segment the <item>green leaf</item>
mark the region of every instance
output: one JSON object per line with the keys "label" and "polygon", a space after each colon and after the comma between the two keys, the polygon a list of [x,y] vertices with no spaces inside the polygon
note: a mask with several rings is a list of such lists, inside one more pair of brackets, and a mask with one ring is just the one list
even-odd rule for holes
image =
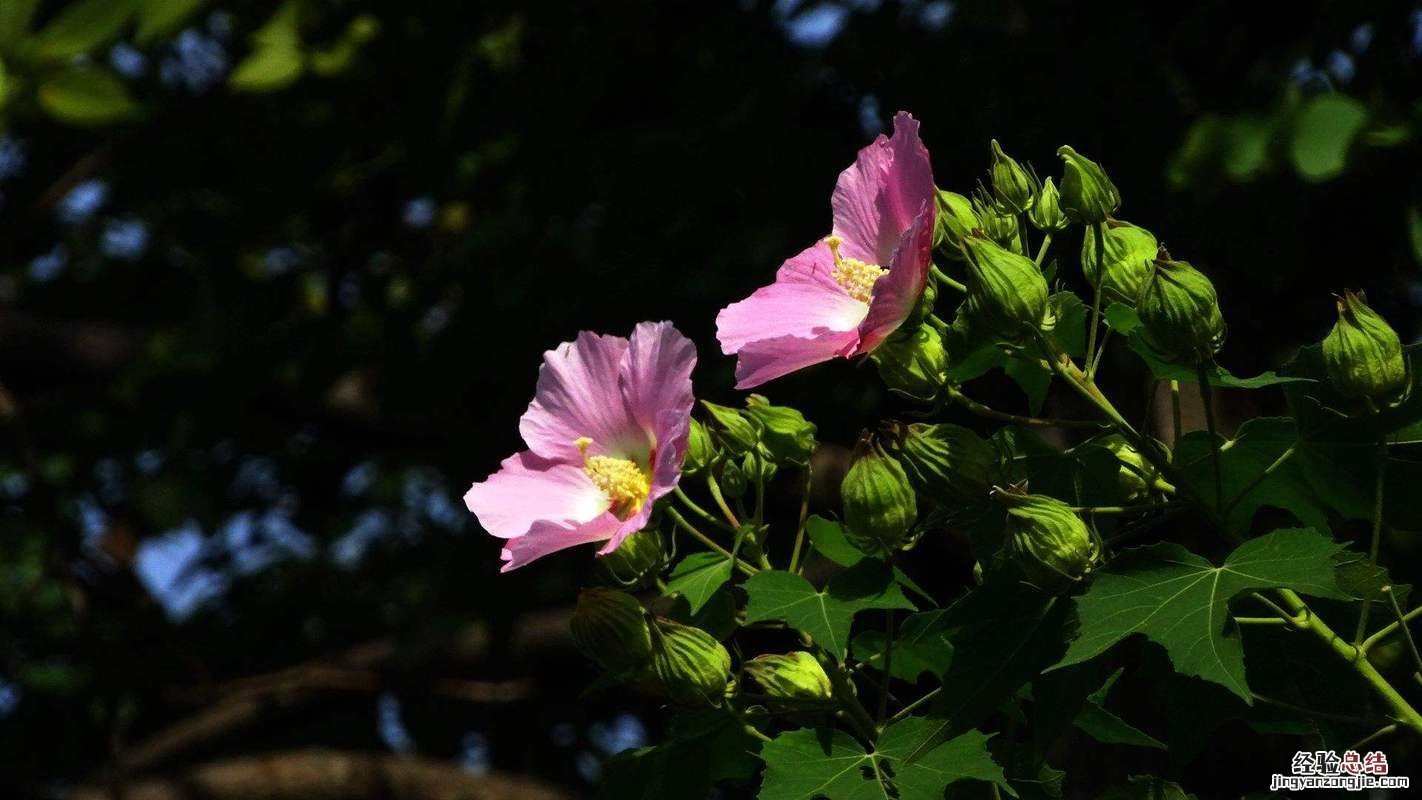
{"label": "green leaf", "polygon": [[1122,673],[1122,669],[1117,669],[1098,690],[1089,695],[1074,719],[1075,726],[1097,741],[1107,744],[1119,744],[1167,750],[1165,744],[1129,724],[1105,708],[1106,697]]}
{"label": "green leaf", "polygon": [[38,101],[48,114],[62,121],[78,125],[101,125],[130,118],[138,114],[139,108],[132,100],[125,85],[116,75],[104,68],[91,67],[70,69],[51,76],[38,88]]}
{"label": "green leaf", "polygon": [[1334,178],[1343,172],[1351,146],[1368,122],[1369,113],[1366,107],[1358,101],[1341,94],[1324,94],[1311,99],[1295,119],[1289,151],[1294,167],[1305,180],[1319,182]]}
{"label": "green leaf", "polygon": [[802,729],[781,734],[761,749],[766,768],[758,800],[887,800],[941,800],[946,787],[963,780],[977,780],[996,785],[1009,796],[1017,796],[987,749],[988,736],[972,730],[933,749],[912,764],[905,761],[913,742],[922,737],[923,719],[911,717],[885,728],[873,753],[866,752],[849,734],[829,729]]}
{"label": "green leaf", "polygon": [[[941,608],[930,611],[911,615],[901,622],[896,633],[890,668],[894,677],[907,682],[916,682],[925,671],[938,676],[947,670],[953,658],[953,647],[947,636],[947,612]],[[883,671],[884,631],[868,630],[855,637],[851,646],[855,659]]]}
{"label": "green leaf", "polygon": [[718,589],[730,579],[732,572],[732,564],[730,560],[716,553],[699,552],[686,556],[671,571],[668,582],[669,591],[678,593],[685,597],[690,607],[691,614],[697,614]]}
{"label": "green leaf", "polygon": [[0,46],[10,45],[29,33],[33,19],[39,0],[5,0],[0,6]]}
{"label": "green leaf", "polygon": [[1178,785],[1154,776],[1132,776],[1127,779],[1127,785],[1112,788],[1101,796],[1101,800],[1190,800],[1193,796],[1188,794]]}
{"label": "green leaf", "polygon": [[[1113,303],[1106,310],[1105,319],[1112,329],[1127,336],[1129,346],[1147,364],[1156,378],[1167,380],[1174,380],[1195,384],[1199,383],[1199,375],[1195,367],[1169,362],[1151,348],[1140,329],[1141,323],[1135,310],[1125,304]],[[1281,384],[1311,382],[1310,377],[1280,375],[1268,370],[1254,377],[1239,378],[1217,364],[1212,364],[1206,368],[1206,378],[1209,384],[1216,387],[1242,389],[1258,389]]]}
{"label": "green leaf", "polygon": [[753,775],[758,765],[755,757],[761,743],[745,732],[733,718],[721,712],[704,712],[676,717],[666,739],[657,745],[624,752],[611,759],[606,766],[606,773],[597,796],[609,800],[662,800],[666,798],[700,798],[708,796],[716,784],[722,780],[747,779]]}
{"label": "green leaf", "polygon": [[304,56],[299,49],[279,46],[266,46],[255,50],[242,60],[229,76],[229,85],[237,91],[264,92],[276,91],[293,83],[300,75],[304,68]]}
{"label": "green leaf", "polygon": [[[1008,454],[1006,461],[1009,482],[1026,481],[1034,494],[1046,494],[1077,506],[1114,505],[1125,500],[1116,478],[1120,465],[1114,454],[1104,447],[1088,442],[1066,450],[1053,445],[1034,432],[1019,428],[1000,428],[992,438],[1001,451]],[[978,553],[980,559],[992,553]]]}
{"label": "green leaf", "polygon": [[833,578],[823,591],[818,591],[804,578],[785,571],[769,570],[758,572],[745,582],[744,587],[748,595],[746,622],[781,620],[812,637],[815,642],[842,661],[848,648],[851,623],[855,612],[871,609],[914,609],[894,580],[892,570],[883,562],[868,558]]}
{"label": "green leaf", "polygon": [[998,709],[1014,692],[1059,658],[1066,648],[1070,603],[1004,577],[992,577],[947,609],[947,626],[954,651],[953,660],[942,681],[942,692],[931,706],[928,718],[933,722],[908,756],[912,761],[944,741],[978,726]]}
{"label": "green leaf", "polygon": [[137,7],[134,0],[79,0],[69,5],[46,25],[38,34],[36,51],[42,58],[60,60],[79,55],[117,37]]}
{"label": "green leaf", "polygon": [[138,10],[139,20],[134,40],[135,44],[141,46],[153,43],[177,30],[195,13],[207,4],[208,0],[141,0]]}
{"label": "green leaf", "polygon": [[836,564],[847,567],[856,564],[867,556],[847,540],[842,524],[814,514],[807,519],[806,530],[815,551]]}
{"label": "green leaf", "polygon": [[1316,597],[1344,599],[1348,596],[1337,587],[1334,574],[1335,558],[1344,546],[1310,529],[1285,529],[1248,541],[1231,553],[1220,568],[1175,543],[1163,543],[1127,550],[1097,572],[1088,591],[1077,599],[1081,633],[1056,666],[1061,667],[1092,659],[1127,637],[1139,632],[1164,647],[1178,673],[1197,676],[1225,686],[1248,703],[1253,701],[1245,679],[1243,649],[1238,638],[1225,637],[1229,600],[1246,590],[1285,587]]}
{"label": "green leaf", "polygon": [[1056,317],[1056,325],[1051,335],[1058,345],[1071,356],[1078,358],[1084,357],[1087,343],[1087,328],[1090,310],[1081,298],[1071,292],[1059,292],[1050,296],[1048,301]]}

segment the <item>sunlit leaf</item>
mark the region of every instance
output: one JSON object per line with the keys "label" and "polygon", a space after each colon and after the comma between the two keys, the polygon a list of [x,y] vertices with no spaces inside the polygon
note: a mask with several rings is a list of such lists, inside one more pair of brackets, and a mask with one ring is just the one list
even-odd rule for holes
{"label": "sunlit leaf", "polygon": [[1336,177],[1344,170],[1350,148],[1367,123],[1369,115],[1366,107],[1356,100],[1341,94],[1324,94],[1310,100],[1300,112],[1295,121],[1290,144],[1290,157],[1300,176],[1309,181],[1324,181]]}
{"label": "sunlit leaf", "polygon": [[848,648],[850,628],[855,613],[871,609],[914,609],[913,605],[904,595],[887,564],[877,560],[867,559],[833,578],[823,591],[818,591],[802,577],[781,570],[764,570],[750,577],[744,585],[748,598],[746,622],[781,620],[812,637],[815,642],[837,658],[843,659]]}
{"label": "sunlit leaf", "polygon": [[118,76],[103,68],[75,68],[55,74],[39,86],[38,95],[40,105],[53,117],[72,124],[85,125],[105,124],[137,116],[139,108],[131,98],[125,85]]}

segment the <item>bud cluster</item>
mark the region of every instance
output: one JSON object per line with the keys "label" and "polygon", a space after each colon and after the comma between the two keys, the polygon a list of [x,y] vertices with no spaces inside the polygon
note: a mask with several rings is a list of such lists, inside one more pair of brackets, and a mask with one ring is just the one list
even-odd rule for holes
{"label": "bud cluster", "polygon": [[1066,591],[1089,574],[1100,558],[1100,543],[1081,518],[1065,503],[1052,497],[999,488],[993,490],[993,497],[1007,508],[1005,555],[1022,573],[1028,582],[1047,592],[1058,593]]}

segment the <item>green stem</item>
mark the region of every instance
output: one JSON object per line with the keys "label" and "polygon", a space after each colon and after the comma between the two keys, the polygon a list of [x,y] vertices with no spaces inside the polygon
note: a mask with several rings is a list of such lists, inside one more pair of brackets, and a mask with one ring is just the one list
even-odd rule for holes
{"label": "green stem", "polygon": [[1169,503],[1146,503],[1144,504],[1117,506],[1083,506],[1071,507],[1074,512],[1086,514],[1122,515],[1147,512],[1169,508],[1175,504]]}
{"label": "green stem", "polygon": [[1221,513],[1221,518],[1227,518],[1231,511],[1249,494],[1291,459],[1297,453],[1298,443],[1292,445],[1278,457],[1260,474],[1256,477],[1242,490],[1227,503]]}
{"label": "green stem", "polygon": [[746,575],[752,575],[759,571],[756,567],[738,558],[734,557],[732,553],[712,540],[693,526],[672,507],[668,506],[665,510],[677,526],[713,551],[723,556],[729,560],[733,559],[733,564]]}
{"label": "green stem", "polygon": [[729,507],[722,493],[720,486],[714,476],[708,474],[706,478],[706,483],[711,494],[718,507],[722,512],[726,519],[735,530],[739,531],[741,524],[739,520]]}
{"label": "green stem", "polygon": [[1209,435],[1214,475],[1215,497],[1215,508],[1222,521],[1226,518],[1223,513],[1223,481],[1220,450],[1215,419],[1212,391],[1208,379],[1207,369],[1203,360],[1197,364],[1198,386],[1203,405]]}
{"label": "green stem", "polygon": [[1394,733],[1400,728],[1396,723],[1384,726],[1378,730],[1355,743],[1348,748],[1348,750],[1359,751],[1364,747],[1385,737]]}
{"label": "green stem", "polygon": [[[1376,461],[1375,498],[1369,552],[1370,573],[1375,572],[1378,561],[1383,514],[1383,503],[1385,479],[1385,469],[1387,462],[1385,449]],[[1358,645],[1364,641],[1371,611],[1372,599],[1365,597],[1360,612],[1353,644]]]}
{"label": "green stem", "polygon": [[1276,614],[1278,619],[1297,628],[1301,628],[1304,622],[1304,620],[1295,615],[1290,613],[1275,603],[1265,595],[1259,592],[1252,592],[1251,596],[1256,600],[1263,604]]}
{"label": "green stem", "polygon": [[1236,623],[1240,625],[1286,626],[1291,624],[1291,620],[1279,617],[1247,617],[1235,616],[1233,618]]}
{"label": "green stem", "polygon": [[1364,725],[1375,724],[1374,720],[1307,708],[1251,692],[1252,697],[1257,701],[1307,716],[1347,723]]}
{"label": "green stem", "polygon": [[678,486],[673,489],[674,496],[679,500],[694,514],[703,521],[733,536],[737,533],[736,529],[729,526],[722,520],[716,517],[696,503]]}
{"label": "green stem", "polygon": [[826,653],[820,648],[816,656],[831,682],[834,696],[840,705],[850,723],[867,742],[872,743],[877,740],[877,729],[873,720],[856,696],[848,678],[834,658]]}
{"label": "green stem", "polygon": [[800,561],[807,528],[808,512],[813,476],[813,469],[811,464],[807,464],[805,482],[800,509],[797,530],[791,558],[789,565],[789,571],[795,574],[799,574]]}
{"label": "green stem", "polygon": [[945,285],[961,293],[966,293],[967,287],[962,283],[950,277],[935,264],[930,267],[931,273],[940,285]]}
{"label": "green stem", "polygon": [[896,713],[886,723],[891,725],[910,715],[912,712],[941,694],[943,690],[941,686],[931,690]]}
{"label": "green stem", "polygon": [[1095,241],[1097,272],[1093,296],[1093,302],[1088,331],[1088,339],[1085,362],[1087,366],[1086,378],[1088,382],[1092,380],[1093,372],[1093,363],[1096,351],[1096,343],[1101,311],[1101,299],[1102,293],[1100,288],[1104,281],[1105,267],[1104,222],[1092,225],[1092,231]]}
{"label": "green stem", "polygon": [[1179,380],[1171,379],[1170,384],[1172,407],[1172,441],[1177,447],[1182,434],[1181,394]]}
{"label": "green stem", "polygon": [[1398,620],[1404,623],[1399,627],[1403,633],[1413,659],[1414,664],[1418,667],[1419,672],[1422,672],[1422,656],[1408,626],[1402,621],[1406,619],[1391,586],[1386,586],[1381,590],[1387,596],[1391,606]]}
{"label": "green stem", "polygon": [[726,703],[725,707],[728,713],[738,722],[742,725],[744,731],[753,737],[758,739],[763,742],[769,743],[773,740],[749,722],[743,712],[733,707],[730,703]]}
{"label": "green stem", "polygon": [[1305,619],[1303,629],[1311,632],[1316,636],[1344,661],[1352,666],[1374,692],[1391,709],[1393,718],[1418,734],[1422,734],[1422,715],[1374,668],[1361,647],[1349,643],[1340,637],[1310,609],[1294,591],[1282,589],[1278,591],[1286,606]]}
{"label": "green stem", "polygon": [[1024,211],[1019,215],[1018,226],[1019,240],[1023,257],[1030,256],[1031,253],[1028,233],[1029,221],[1027,213]]}
{"label": "green stem", "polygon": [[1092,429],[1099,430],[1105,427],[1102,423],[1088,420],[1073,420],[1024,416],[999,411],[969,398],[958,389],[950,385],[945,387],[949,399],[966,410],[977,415],[997,421],[1031,427],[1044,428],[1051,427]]}
{"label": "green stem", "polygon": [[1053,237],[1051,233],[1046,233],[1039,247],[1035,260],[1036,265],[1041,268],[1046,254],[1052,241]]}
{"label": "green stem", "polygon": [[1360,645],[1361,649],[1367,652],[1378,644],[1407,626],[1411,621],[1422,615],[1422,606],[1418,606],[1400,617],[1398,621],[1385,626],[1369,637]]}

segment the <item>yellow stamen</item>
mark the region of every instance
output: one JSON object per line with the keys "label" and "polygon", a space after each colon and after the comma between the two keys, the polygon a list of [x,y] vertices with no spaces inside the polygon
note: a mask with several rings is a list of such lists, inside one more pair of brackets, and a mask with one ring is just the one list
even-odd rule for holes
{"label": "yellow stamen", "polygon": [[843,288],[849,296],[866,304],[871,302],[874,285],[881,276],[889,271],[875,264],[870,264],[856,259],[844,257],[840,254],[841,238],[833,235],[823,240],[831,250],[835,264],[832,277]]}
{"label": "yellow stamen", "polygon": [[611,504],[610,510],[620,519],[625,519],[633,515],[645,504],[650,492],[650,480],[637,463],[629,459],[603,455],[588,456],[588,449],[593,441],[587,437],[581,437],[574,442],[584,458],[584,470],[594,485],[606,495]]}

